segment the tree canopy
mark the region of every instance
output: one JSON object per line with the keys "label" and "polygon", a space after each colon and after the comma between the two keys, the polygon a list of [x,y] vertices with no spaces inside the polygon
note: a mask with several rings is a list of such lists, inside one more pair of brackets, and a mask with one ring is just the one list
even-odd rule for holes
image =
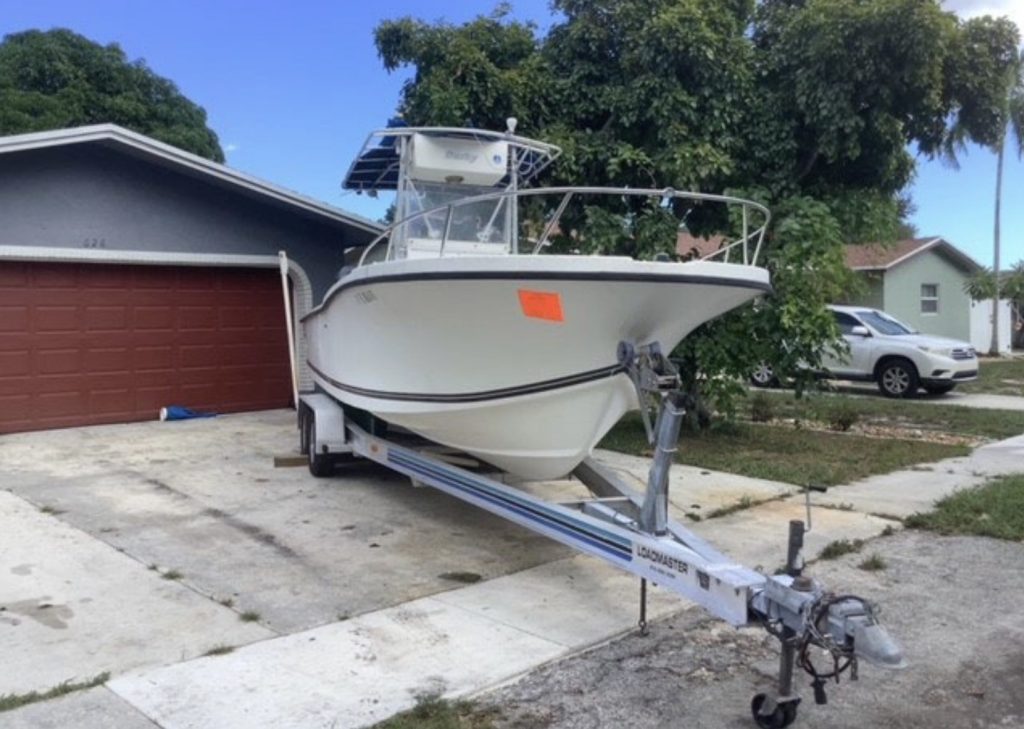
{"label": "tree canopy", "polygon": [[[974,142],[998,139],[1005,121],[998,113],[1020,39],[1014,24],[985,18],[963,22],[934,0],[600,0],[552,0],[558,17],[544,36],[534,24],[511,20],[506,6],[461,25],[404,18],[383,22],[376,30],[376,45],[387,70],[410,66],[416,71],[402,90],[399,109],[411,125],[471,125],[501,129],[507,116],[519,118],[519,132],[558,143],[565,152],[550,172],[550,183],[672,188],[749,196],[772,207],[776,215],[765,250],[776,294],[705,326],[679,350],[694,385],[729,390],[720,374],[746,375],[758,361],[769,361],[779,371],[794,371],[798,362],[816,366],[825,348],[837,344],[837,331],[824,305],[840,299],[852,282],[842,260],[842,243],[893,240],[909,203],[905,191],[914,174],[913,146],[926,156],[941,154],[956,129]],[[732,221],[701,206],[673,209],[674,219],[695,234],[735,233]],[[646,211],[612,209],[634,223],[634,234],[621,242],[623,252],[645,256],[636,225]],[[675,236],[663,236],[660,248],[674,252]]]}
{"label": "tree canopy", "polygon": [[208,128],[205,110],[182,95],[173,82],[156,74],[141,60],[129,61],[118,44],[102,46],[65,28],[48,31],[31,30],[6,36],[0,46],[0,134],[12,134],[101,123],[115,123],[215,161],[224,162],[224,156],[216,134]]}

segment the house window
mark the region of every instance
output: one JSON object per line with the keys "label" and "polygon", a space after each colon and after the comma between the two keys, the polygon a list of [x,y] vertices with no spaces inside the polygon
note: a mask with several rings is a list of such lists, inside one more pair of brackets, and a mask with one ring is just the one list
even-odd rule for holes
{"label": "house window", "polygon": [[938,314],[938,303],[939,289],[938,284],[921,284],[920,307],[921,314]]}

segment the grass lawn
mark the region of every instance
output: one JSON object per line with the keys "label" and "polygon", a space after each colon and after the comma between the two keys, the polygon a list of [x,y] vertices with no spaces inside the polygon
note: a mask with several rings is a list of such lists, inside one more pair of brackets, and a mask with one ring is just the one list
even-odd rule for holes
{"label": "grass lawn", "polygon": [[973,393],[983,393],[1024,396],[1024,357],[1010,360],[998,359],[982,360],[979,369],[979,380],[958,386],[958,391]]}
{"label": "grass lawn", "polygon": [[[895,400],[869,396],[814,393],[797,400],[790,391],[761,391],[773,398],[776,417],[827,422],[830,413],[838,408],[849,408],[856,412],[860,424],[893,426],[902,428],[945,433],[968,437],[1000,440],[1024,433],[1024,412],[982,409],[959,406],[917,402],[910,400]],[[741,412],[749,412],[749,404],[744,411],[741,405]]]}
{"label": "grass lawn", "polygon": [[[873,438],[845,433],[833,433],[775,425],[759,425],[740,422],[733,424],[723,423],[704,434],[683,433],[676,458],[677,462],[700,467],[802,485],[810,483],[830,486],[845,483],[878,473],[884,473],[913,465],[968,454],[968,446],[888,438]],[[626,416],[606,437],[599,447],[639,455],[649,454],[650,449],[639,415]]]}
{"label": "grass lawn", "polygon": [[1024,540],[1024,473],[997,478],[977,488],[957,492],[939,501],[934,511],[909,517],[905,522],[907,527],[932,530],[945,535],[958,534],[986,536],[1012,540]]}
{"label": "grass lawn", "polygon": [[414,708],[373,725],[372,729],[492,729],[497,716],[496,712],[478,708],[473,703],[465,701],[451,701],[435,698],[422,698]]}

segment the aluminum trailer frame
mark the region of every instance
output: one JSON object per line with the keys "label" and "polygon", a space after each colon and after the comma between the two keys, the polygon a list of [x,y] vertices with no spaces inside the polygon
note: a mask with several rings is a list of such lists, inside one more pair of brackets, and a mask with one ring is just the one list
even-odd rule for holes
{"label": "aluminum trailer frame", "polygon": [[[849,669],[855,679],[858,657],[888,668],[903,666],[901,651],[877,620],[871,605],[861,597],[831,594],[820,583],[803,575],[800,554],[805,529],[802,521],[790,522],[786,574],[769,576],[740,565],[667,515],[668,478],[686,402],[678,392],[664,392],[666,362],[655,349],[638,353],[628,346],[619,358],[629,362],[639,394],[661,393],[656,426],[645,420],[656,448],[646,492],[641,494],[596,460],[588,457],[573,473],[594,494],[593,498],[555,504],[503,482],[504,474],[473,471],[477,459],[425,441],[411,444],[373,433],[374,423],[360,425],[348,416],[343,405],[323,393],[301,394],[299,408],[300,445],[315,476],[329,476],[336,458],[367,458],[410,478],[414,484],[430,486],[633,574],[641,578],[640,627],[646,631],[646,585],[648,580],[697,604],[735,627],[758,624],[780,639],[781,651],[777,691],[756,695],[750,707],[757,726],[778,729],[794,722],[800,700],[793,692],[793,672],[797,665],[812,675],[816,702],[825,703],[824,683]],[[817,670],[807,649],[817,646],[832,654],[832,671]]]}

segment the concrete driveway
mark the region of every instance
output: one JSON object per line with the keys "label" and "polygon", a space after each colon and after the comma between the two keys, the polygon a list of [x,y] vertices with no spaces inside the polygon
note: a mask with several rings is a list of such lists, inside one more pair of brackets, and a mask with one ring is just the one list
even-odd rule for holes
{"label": "concrete driveway", "polygon": [[[106,685],[0,714],[0,728],[138,729],[363,727],[408,707],[424,692],[468,696],[633,629],[636,619],[636,580],[599,561],[578,555],[468,506],[363,465],[334,479],[314,480],[304,468],[273,468],[273,456],[292,449],[295,436],[291,412],[279,411],[196,421],[124,425],[0,437],[4,492],[0,490],[0,642],[5,670],[0,672],[0,694],[43,691],[62,682],[112,673]],[[830,539],[871,539],[899,524],[876,514],[881,490],[887,513],[909,513],[950,491],[988,476],[1021,469],[1023,436],[978,449],[969,457],[937,463],[933,472],[907,471],[863,482],[835,488],[821,503],[840,501],[839,508],[817,510],[805,553],[814,556]],[[785,523],[803,516],[803,503],[790,486],[681,467],[673,474],[673,515],[747,500],[764,503],[725,517],[701,521],[693,529],[741,562],[770,570],[783,560]],[[607,465],[641,482],[647,460],[601,452]],[[649,613],[652,618],[678,612],[686,603],[655,588]],[[685,636],[687,644],[705,646],[703,621]],[[562,482],[541,487],[569,497],[579,484]],[[646,670],[647,653],[641,650],[630,663]],[[725,726],[715,711],[708,726]],[[225,646],[231,655],[206,653]]]}
{"label": "concrete driveway", "polygon": [[46,689],[68,679],[191,658],[219,645],[233,646],[336,621],[460,586],[475,575],[484,580],[567,556],[567,549],[432,490],[412,488],[407,482],[375,467],[359,465],[333,479],[313,480],[305,467],[275,468],[272,459],[297,447],[292,411],[270,411],[203,420],[116,425],[10,435],[0,438],[3,489],[0,493],[0,627],[5,665],[20,669],[0,671],[0,695]]}

